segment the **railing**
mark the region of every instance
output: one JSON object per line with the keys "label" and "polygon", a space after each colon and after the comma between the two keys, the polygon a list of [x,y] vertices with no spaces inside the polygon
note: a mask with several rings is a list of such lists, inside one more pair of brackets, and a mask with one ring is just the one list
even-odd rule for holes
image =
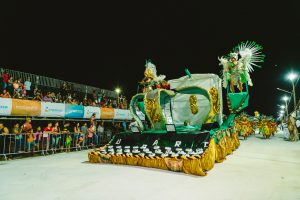
{"label": "railing", "polygon": [[32,83],[36,85],[48,87],[57,88],[61,88],[61,87],[64,82],[70,85],[72,89],[72,91],[77,92],[92,94],[94,92],[92,91],[100,92],[106,95],[107,97],[112,98],[117,98],[118,96],[116,92],[108,90],[101,89],[96,87],[86,85],[70,82],[61,80],[53,78],[42,76],[37,75],[18,71],[4,68],[0,68],[1,73],[2,71],[7,70],[9,74],[9,75],[19,79],[20,78],[24,81],[26,81],[26,79],[30,78]]}
{"label": "railing", "polygon": [[[81,133],[59,133],[55,134],[51,133],[34,133],[8,134],[4,134],[0,135],[0,155],[1,159],[6,159],[7,161],[8,157],[27,155],[34,155],[38,154],[43,155],[53,154],[61,152],[65,152],[76,151],[84,149],[95,148],[107,143],[112,137],[110,132],[105,132],[103,133],[96,133],[89,137],[85,134]],[[30,139],[33,135],[35,136]]]}

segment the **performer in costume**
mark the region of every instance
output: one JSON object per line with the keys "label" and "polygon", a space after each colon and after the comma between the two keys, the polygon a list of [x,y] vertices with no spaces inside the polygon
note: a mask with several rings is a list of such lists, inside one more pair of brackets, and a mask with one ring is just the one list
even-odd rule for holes
{"label": "performer in costume", "polygon": [[157,76],[157,72],[156,67],[151,61],[152,60],[146,60],[145,68],[146,66],[146,68],[144,72],[144,77],[142,81],[139,83],[144,87],[143,89],[143,93],[150,91],[154,89],[154,87],[159,88],[161,87],[161,84],[163,81],[165,85],[165,81],[163,80],[167,77],[165,75],[161,75]]}
{"label": "performer in costume", "polygon": [[[240,44],[233,49],[229,56],[225,57],[218,58],[218,59],[223,67],[223,71],[222,75],[223,79],[223,87],[227,89],[227,82],[231,83],[230,84],[230,90],[233,94],[235,91],[235,87],[236,85],[241,93],[243,90],[243,84],[247,84],[251,86],[253,85],[250,76],[250,72],[254,71],[253,66],[261,67],[256,64],[256,63],[264,61],[264,56],[261,51],[263,48],[259,45],[254,42],[247,42]],[[239,60],[239,54],[241,58]]]}
{"label": "performer in costume", "polygon": [[263,117],[262,118],[261,123],[260,127],[261,125],[261,131],[260,131],[265,138],[268,139],[269,139],[269,138],[271,134],[268,124],[268,122],[265,116]]}

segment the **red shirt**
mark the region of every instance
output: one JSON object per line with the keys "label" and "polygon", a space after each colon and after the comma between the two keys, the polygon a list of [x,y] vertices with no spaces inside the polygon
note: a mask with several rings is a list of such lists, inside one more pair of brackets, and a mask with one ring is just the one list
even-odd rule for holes
{"label": "red shirt", "polygon": [[48,128],[50,127],[45,127],[44,129],[44,133],[46,131],[52,132],[52,127]]}
{"label": "red shirt", "polygon": [[8,73],[4,73],[6,74],[3,74],[3,82],[7,83],[9,78],[9,77]]}

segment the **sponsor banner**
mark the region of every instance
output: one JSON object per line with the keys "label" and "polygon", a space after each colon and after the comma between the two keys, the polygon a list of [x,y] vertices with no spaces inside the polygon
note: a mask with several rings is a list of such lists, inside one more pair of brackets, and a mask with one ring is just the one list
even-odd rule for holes
{"label": "sponsor banner", "polygon": [[65,104],[61,103],[55,103],[45,102],[41,102],[41,117],[59,117],[61,118],[65,117]]}
{"label": "sponsor banner", "polygon": [[12,105],[12,99],[8,98],[0,98],[0,115],[5,116],[9,116],[11,115]]}
{"label": "sponsor banner", "polygon": [[101,108],[101,113],[100,118],[103,119],[113,119],[114,117],[114,109],[112,108]]}
{"label": "sponsor banner", "polygon": [[28,100],[12,99],[12,108],[11,115],[14,116],[40,116],[41,114],[41,102],[38,101]]}
{"label": "sponsor banner", "polygon": [[84,114],[84,107],[81,105],[65,104],[65,118],[83,118]]}
{"label": "sponsor banner", "polygon": [[114,112],[114,119],[118,119],[131,120],[132,118],[132,114],[131,116],[130,110],[119,109],[115,109]]}
{"label": "sponsor banner", "polygon": [[95,114],[96,112],[96,118],[94,119],[100,119],[100,109],[99,107],[85,106],[84,107],[84,118],[90,118],[94,112]]}

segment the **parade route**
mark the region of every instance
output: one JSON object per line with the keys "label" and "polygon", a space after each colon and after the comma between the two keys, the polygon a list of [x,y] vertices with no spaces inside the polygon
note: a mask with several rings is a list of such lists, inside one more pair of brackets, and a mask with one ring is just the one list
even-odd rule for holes
{"label": "parade route", "polygon": [[0,191],[0,199],[6,200],[27,199],[61,200],[70,199],[74,200],[131,199],[153,200],[158,199],[210,199],[235,200],[247,199],[260,200],[275,199],[293,200],[300,199],[300,142],[295,143],[284,141],[282,134],[278,134],[269,140],[261,139],[261,135],[251,136],[246,141],[241,140],[241,146],[222,163],[216,165],[205,177],[201,177],[149,168],[104,164],[91,164],[87,162],[87,151],[67,153],[1,162],[0,167],[1,186]]}

